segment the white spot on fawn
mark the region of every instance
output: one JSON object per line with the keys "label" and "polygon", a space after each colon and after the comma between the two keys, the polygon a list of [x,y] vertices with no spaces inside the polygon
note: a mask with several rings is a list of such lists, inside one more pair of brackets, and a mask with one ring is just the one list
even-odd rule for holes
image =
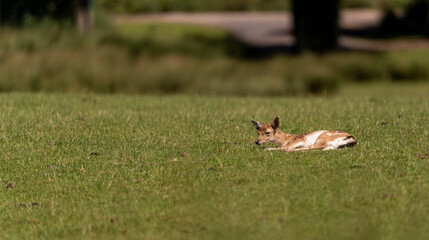
{"label": "white spot on fawn", "polygon": [[321,134],[325,132],[326,131],[318,131],[311,133],[305,137],[305,138],[304,146],[302,147],[308,147],[315,144],[318,138]]}

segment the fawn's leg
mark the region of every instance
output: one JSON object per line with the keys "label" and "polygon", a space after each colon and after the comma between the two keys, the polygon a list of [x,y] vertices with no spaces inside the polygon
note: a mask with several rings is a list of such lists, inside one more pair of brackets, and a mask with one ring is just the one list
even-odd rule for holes
{"label": "fawn's leg", "polygon": [[310,147],[309,147],[301,147],[303,148],[299,148],[285,149],[281,151],[289,152],[302,151],[312,150],[311,149]]}
{"label": "fawn's leg", "polygon": [[271,151],[283,151],[287,152],[296,151],[303,151],[310,150],[310,148],[308,147],[298,147],[298,148],[290,146],[281,146],[283,147],[273,148],[269,148],[266,150]]}
{"label": "fawn's leg", "polygon": [[281,151],[290,152],[299,151],[316,150],[320,150],[325,148],[326,147],[326,143],[325,142],[322,142],[318,143],[309,147],[302,147],[294,148],[291,146],[284,146],[276,148],[269,148],[266,150],[271,151]]}

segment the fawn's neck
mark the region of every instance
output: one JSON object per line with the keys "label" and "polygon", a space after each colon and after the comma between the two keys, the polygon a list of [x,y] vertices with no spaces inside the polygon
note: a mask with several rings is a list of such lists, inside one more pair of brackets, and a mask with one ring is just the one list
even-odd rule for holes
{"label": "fawn's neck", "polygon": [[279,130],[277,130],[275,136],[275,144],[279,147],[287,143],[292,139],[294,135],[292,134],[285,133]]}

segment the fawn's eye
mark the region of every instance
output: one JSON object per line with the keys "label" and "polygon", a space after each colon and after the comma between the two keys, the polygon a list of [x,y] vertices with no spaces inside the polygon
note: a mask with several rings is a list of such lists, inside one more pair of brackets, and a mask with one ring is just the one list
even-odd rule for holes
{"label": "fawn's eye", "polygon": [[270,132],[267,132],[264,134],[269,135],[270,135]]}

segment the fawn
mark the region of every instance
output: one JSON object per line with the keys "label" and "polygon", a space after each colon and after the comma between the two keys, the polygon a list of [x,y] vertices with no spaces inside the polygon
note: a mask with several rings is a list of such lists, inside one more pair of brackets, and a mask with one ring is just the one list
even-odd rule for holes
{"label": "fawn", "polygon": [[351,134],[339,131],[321,130],[303,134],[293,134],[285,133],[277,129],[279,128],[280,122],[279,117],[276,117],[272,124],[262,124],[258,121],[250,120],[258,131],[258,137],[255,143],[259,145],[269,142],[273,142],[279,147],[275,148],[268,148],[269,151],[275,150],[286,151],[295,151],[318,150],[330,150],[353,146],[357,144],[357,142]]}

